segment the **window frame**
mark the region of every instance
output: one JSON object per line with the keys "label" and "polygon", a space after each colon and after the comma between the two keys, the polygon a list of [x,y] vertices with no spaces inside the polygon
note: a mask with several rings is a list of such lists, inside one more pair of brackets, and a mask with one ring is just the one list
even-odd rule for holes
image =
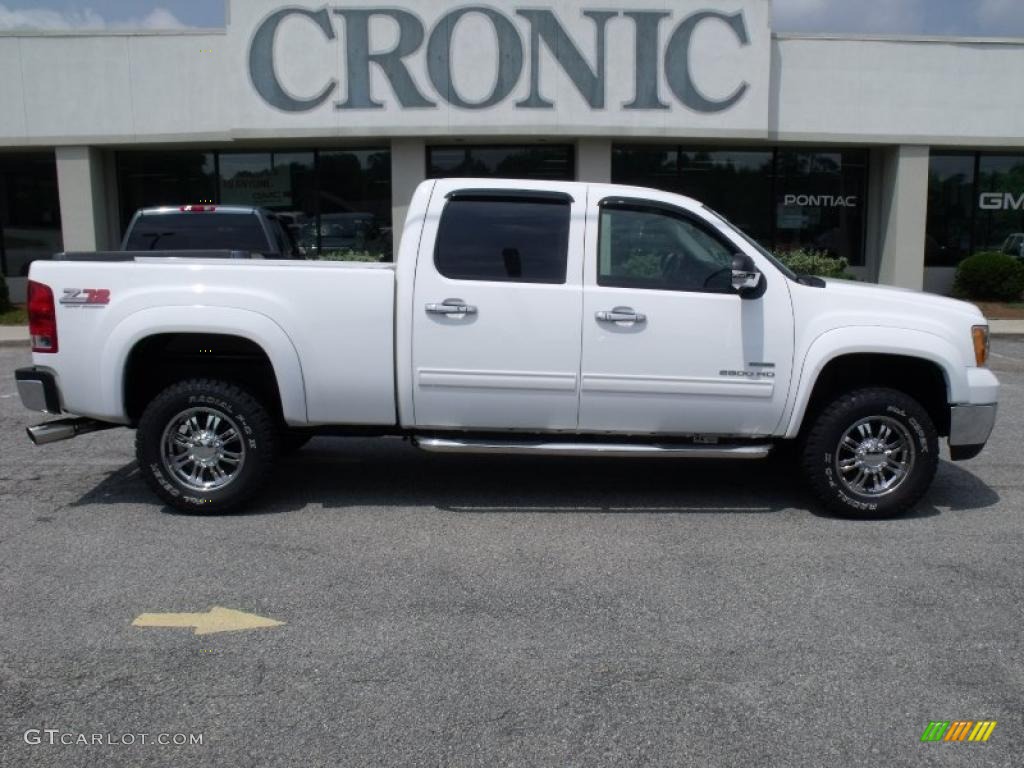
{"label": "window frame", "polygon": [[[569,271],[573,197],[567,193],[509,189],[463,189],[448,193],[438,216],[438,222],[433,251],[433,265],[436,272],[445,279],[457,282],[470,282],[503,284],[565,286],[569,283]],[[564,268],[561,280],[498,279],[457,277],[447,274],[441,267],[439,260],[442,228],[445,215],[450,205],[462,202],[482,202],[523,203],[564,206],[567,216],[567,222],[564,252]]]}
{"label": "window frame", "polygon": [[690,224],[735,255],[743,253],[743,249],[724,235],[716,228],[693,212],[665,202],[618,196],[604,198],[598,202],[597,233],[597,246],[595,262],[595,283],[598,287],[631,290],[645,290],[678,293],[729,296],[739,296],[739,292],[730,286],[728,290],[692,290],[684,288],[610,284],[602,280],[600,256],[604,236],[603,214],[606,209],[619,210],[629,210],[657,214],[683,220]]}

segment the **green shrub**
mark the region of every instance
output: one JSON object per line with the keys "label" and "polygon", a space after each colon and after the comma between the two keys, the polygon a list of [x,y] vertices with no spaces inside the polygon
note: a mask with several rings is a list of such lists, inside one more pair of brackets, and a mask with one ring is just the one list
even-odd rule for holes
{"label": "green shrub", "polygon": [[4,277],[1,273],[0,276],[0,313],[8,312],[12,307],[11,302],[10,304],[9,290]]}
{"label": "green shrub", "polygon": [[621,274],[632,278],[656,280],[662,278],[662,271],[661,258],[655,254],[639,252],[630,256],[621,267]]}
{"label": "green shrub", "polygon": [[974,300],[1013,301],[1020,299],[1024,289],[1024,265],[1012,256],[995,251],[977,253],[962,261],[957,270],[954,283],[954,294],[959,297]]}
{"label": "green shrub", "polygon": [[379,252],[360,250],[332,250],[330,251],[325,251],[319,256],[319,260],[338,261],[373,262],[379,262],[383,261],[384,254]]}
{"label": "green shrub", "polygon": [[818,276],[823,278],[856,279],[848,270],[849,266],[848,260],[844,258],[836,258],[829,256],[827,252],[807,249],[798,249],[776,253],[776,257],[794,272],[800,275]]}

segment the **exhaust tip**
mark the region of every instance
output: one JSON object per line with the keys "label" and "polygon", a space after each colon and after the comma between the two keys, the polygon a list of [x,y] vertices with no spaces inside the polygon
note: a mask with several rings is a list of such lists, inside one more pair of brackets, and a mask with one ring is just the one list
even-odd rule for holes
{"label": "exhaust tip", "polygon": [[72,418],[48,422],[27,428],[27,434],[35,445],[42,446],[76,437],[80,435],[112,428],[118,425],[100,422],[86,418]]}

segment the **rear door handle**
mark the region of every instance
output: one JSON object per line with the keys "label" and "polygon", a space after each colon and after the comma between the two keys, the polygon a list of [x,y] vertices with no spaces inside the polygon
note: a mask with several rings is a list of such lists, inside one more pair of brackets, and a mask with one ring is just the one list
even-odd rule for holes
{"label": "rear door handle", "polygon": [[476,306],[470,305],[461,299],[447,299],[442,304],[431,303],[427,304],[425,308],[427,313],[441,315],[473,315],[477,314],[478,310]]}
{"label": "rear door handle", "polygon": [[610,311],[599,311],[594,315],[598,321],[605,322],[624,322],[645,323],[647,319],[646,315],[637,312],[629,307],[617,307]]}

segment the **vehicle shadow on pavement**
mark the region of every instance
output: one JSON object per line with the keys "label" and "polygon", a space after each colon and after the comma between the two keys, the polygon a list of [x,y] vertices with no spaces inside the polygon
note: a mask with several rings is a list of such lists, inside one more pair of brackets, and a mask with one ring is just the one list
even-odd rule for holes
{"label": "vehicle shadow on pavement", "polygon": [[[308,504],[329,509],[427,507],[463,514],[522,512],[539,513],[630,513],[761,514],[793,509],[813,512],[816,504],[804,487],[794,466],[780,459],[748,462],[435,455],[423,453],[400,441],[319,438],[296,455],[283,458],[258,499],[239,515],[275,514],[303,510]],[[1000,501],[997,493],[963,466],[941,461],[937,478],[925,502],[903,519],[936,516],[943,507],[955,511],[982,510]],[[133,462],[116,470],[72,506],[126,503],[158,503]]]}

